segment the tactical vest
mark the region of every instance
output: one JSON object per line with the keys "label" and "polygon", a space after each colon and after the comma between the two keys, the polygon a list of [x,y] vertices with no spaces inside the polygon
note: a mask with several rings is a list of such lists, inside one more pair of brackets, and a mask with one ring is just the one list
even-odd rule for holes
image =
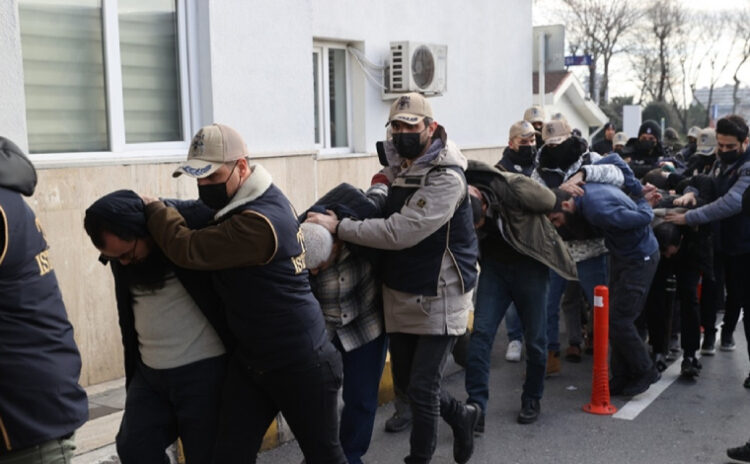
{"label": "tactical vest", "polygon": [[[464,197],[450,220],[431,235],[414,246],[400,250],[389,250],[385,252],[383,264],[383,281],[389,288],[408,293],[429,296],[436,296],[438,291],[439,277],[444,254],[448,251],[460,272],[464,294],[474,288],[477,275],[476,264],[478,252],[477,238],[473,225],[473,219],[468,192],[466,185]],[[444,171],[450,169],[458,173],[466,184],[463,170],[456,166],[436,166],[424,174],[399,177],[398,182],[391,187],[385,206],[385,217],[400,211],[418,189],[429,184],[429,175],[434,172]]]}
{"label": "tactical vest", "polygon": [[269,262],[262,265],[222,270],[214,273],[215,288],[225,301],[229,328],[237,339],[238,355],[252,368],[262,371],[277,369],[296,364],[304,364],[316,359],[316,353],[328,345],[324,322],[319,304],[312,293],[304,263],[304,249],[302,232],[293,209],[285,195],[275,186],[271,185],[268,190],[256,199],[242,205],[222,218],[227,219],[232,215],[250,211],[267,219],[274,231],[277,244],[276,252]]}
{"label": "tactical vest", "polygon": [[[738,214],[724,219],[719,222],[719,231],[720,229],[718,248],[723,252],[730,255],[739,255],[750,253],[750,218],[740,212]],[[745,176],[750,175],[750,173],[742,171],[750,168],[744,166],[750,159],[750,147],[738,161],[733,169],[719,174],[716,179],[717,193],[717,197],[727,194],[740,176]]]}
{"label": "tactical vest", "polygon": [[87,395],[78,383],[81,366],[81,360],[73,335],[73,329],[68,319],[48,251],[48,246],[39,222],[19,193],[0,187],[0,205],[5,217],[4,227],[7,234],[4,249],[0,250],[0,427],[0,455],[35,445],[70,434],[88,419]]}

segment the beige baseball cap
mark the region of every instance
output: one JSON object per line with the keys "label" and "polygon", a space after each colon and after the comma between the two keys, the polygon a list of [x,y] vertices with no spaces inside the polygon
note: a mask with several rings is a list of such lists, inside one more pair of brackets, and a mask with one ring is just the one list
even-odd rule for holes
{"label": "beige baseball cap", "polygon": [[566,120],[552,120],[544,124],[542,131],[542,137],[545,144],[559,144],[568,139],[571,135],[571,130]]}
{"label": "beige baseball cap", "polygon": [[209,176],[226,163],[248,157],[248,152],[245,142],[237,131],[226,125],[214,123],[199,130],[192,139],[188,153],[187,161],[173,172],[173,177],[177,177],[183,174],[199,179]]}
{"label": "beige baseball cap", "polygon": [[545,113],[543,108],[539,106],[535,105],[525,110],[523,119],[531,123],[539,122],[544,123],[545,121]]}
{"label": "beige baseball cap", "polygon": [[416,125],[426,117],[434,120],[431,106],[424,96],[416,92],[412,92],[401,96],[391,105],[389,117],[387,125],[394,121],[399,121],[411,125]]}
{"label": "beige baseball cap", "polygon": [[531,122],[525,121],[519,121],[514,124],[510,127],[509,134],[509,140],[513,140],[514,138],[519,137],[525,138],[533,136],[537,133]]}
{"label": "beige baseball cap", "polygon": [[624,146],[626,145],[629,138],[625,132],[619,132],[614,135],[613,140],[613,147],[618,145],[622,145]]}
{"label": "beige baseball cap", "polygon": [[714,154],[717,147],[717,142],[716,133],[714,129],[710,128],[706,128],[701,130],[696,137],[697,141],[697,146],[696,153],[701,155],[708,156]]}
{"label": "beige baseball cap", "polygon": [[692,137],[697,139],[699,135],[701,132],[701,128],[697,126],[692,126],[688,131],[687,135],[688,137]]}

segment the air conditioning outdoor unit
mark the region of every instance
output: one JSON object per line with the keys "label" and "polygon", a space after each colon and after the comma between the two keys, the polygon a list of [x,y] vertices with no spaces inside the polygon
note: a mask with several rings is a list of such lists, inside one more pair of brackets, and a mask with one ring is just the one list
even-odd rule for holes
{"label": "air conditioning outdoor unit", "polygon": [[390,42],[390,60],[388,68],[385,74],[386,78],[385,84],[387,88],[384,95],[389,93],[393,94],[409,92],[419,92],[425,94],[443,94],[447,88],[447,46],[407,41]]}

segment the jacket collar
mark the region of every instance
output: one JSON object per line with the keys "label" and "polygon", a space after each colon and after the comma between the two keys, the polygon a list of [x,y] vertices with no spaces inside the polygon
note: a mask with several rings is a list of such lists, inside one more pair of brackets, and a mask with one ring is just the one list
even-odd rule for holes
{"label": "jacket collar", "polygon": [[251,165],[252,173],[239,188],[228,205],[221,209],[215,214],[214,219],[218,220],[234,209],[256,199],[266,192],[272,184],[272,177],[268,171],[260,165]]}

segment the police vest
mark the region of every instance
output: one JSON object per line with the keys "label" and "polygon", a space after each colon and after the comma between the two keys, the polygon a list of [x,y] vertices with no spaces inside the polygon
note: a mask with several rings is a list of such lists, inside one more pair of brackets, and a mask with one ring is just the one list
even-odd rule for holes
{"label": "police vest", "polygon": [[88,414],[86,394],[79,384],[81,361],[48,252],[48,247],[40,223],[19,193],[0,187],[0,206],[6,235],[3,248],[0,252],[0,427],[0,455],[62,437],[71,433],[86,421]]}
{"label": "police vest", "polygon": [[[446,252],[450,253],[460,272],[464,293],[474,288],[477,275],[476,264],[478,252],[477,238],[473,225],[473,219],[468,192],[468,187],[464,187],[465,193],[463,199],[450,220],[436,231],[416,245],[402,250],[389,250],[385,252],[383,260],[383,282],[390,288],[407,293],[429,296],[436,296],[438,291],[439,277],[443,258]],[[402,182],[391,187],[385,206],[386,217],[399,212],[417,190],[429,183],[429,175],[434,172],[450,169],[460,174],[465,183],[464,171],[456,166],[438,166],[421,175],[401,177]]]}
{"label": "police vest", "polygon": [[[750,253],[750,217],[739,212],[738,214],[724,219],[719,222],[719,239],[718,248],[723,252],[730,255],[739,255]],[[750,173],[742,171],[749,169],[744,166],[750,159],[750,147],[738,161],[733,169],[719,174],[716,179],[717,191],[717,197],[725,195],[740,177],[750,175]]]}
{"label": "police vest", "polygon": [[303,236],[293,209],[285,195],[276,186],[271,185],[266,192],[256,199],[244,204],[226,215],[223,219],[247,210],[266,218],[275,232],[277,249],[270,262],[262,265],[222,270],[214,273],[215,288],[225,301],[229,328],[237,339],[238,354],[245,363],[255,369],[262,371],[277,369],[296,364],[304,364],[316,359],[316,353],[328,345],[324,321],[320,307],[311,290],[305,265]]}

